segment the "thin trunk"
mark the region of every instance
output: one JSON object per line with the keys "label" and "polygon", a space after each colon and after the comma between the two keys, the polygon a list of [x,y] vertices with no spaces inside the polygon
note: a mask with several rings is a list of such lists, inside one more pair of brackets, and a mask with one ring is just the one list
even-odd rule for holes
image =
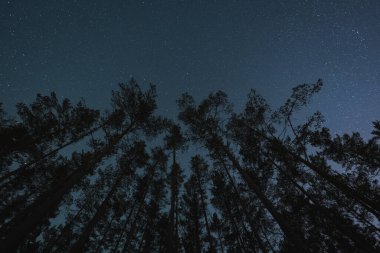
{"label": "thin trunk", "polygon": [[216,137],[216,140],[218,140],[218,145],[222,150],[225,155],[227,155],[228,159],[232,162],[232,164],[237,170],[243,179],[260,200],[264,206],[269,212],[276,221],[285,235],[292,243],[294,248],[300,252],[309,252],[308,248],[305,243],[305,240],[302,235],[300,235],[293,230],[291,226],[285,218],[279,213],[277,211],[275,207],[271,202],[265,195],[260,188],[257,182],[260,182],[254,173],[248,173],[242,168],[240,164],[235,157],[225,145]]}
{"label": "thin trunk", "polygon": [[201,246],[200,235],[201,231],[200,230],[199,217],[199,213],[198,206],[199,208],[197,195],[194,188],[193,192],[192,201],[192,202],[194,210],[193,217],[194,228],[195,228],[193,236],[194,236],[195,246],[195,252],[197,253],[201,253]]}
{"label": "thin trunk", "polygon": [[232,223],[233,225],[233,229],[235,232],[237,236],[239,247],[239,251],[241,251],[245,252],[245,247],[243,241],[241,237],[240,232],[236,223],[235,219],[232,214],[231,212],[231,208],[224,194],[222,196],[225,207],[226,207],[228,218]]}
{"label": "thin trunk", "polygon": [[380,218],[380,196],[378,196],[378,200],[372,200],[362,195],[357,191],[348,186],[342,182],[333,175],[326,170],[314,165],[308,161],[304,159],[289,151],[290,154],[296,159],[304,164],[311,169],[317,174],[329,182],[344,193],[346,195],[358,201],[364,207],[370,212]]}
{"label": "thin trunk", "polygon": [[84,209],[85,207],[85,205],[83,205],[76,213],[75,215],[69,222],[65,224],[64,228],[60,231],[59,235],[54,239],[54,241],[49,242],[47,246],[44,250],[44,252],[53,252],[53,249],[54,245],[58,245],[62,244],[61,239],[62,241],[62,237],[66,235],[69,232],[73,225],[75,221],[80,215]]}
{"label": "thin trunk", "polygon": [[218,238],[220,246],[221,252],[224,253],[224,249],[223,242],[221,237],[221,233],[219,229],[218,228],[217,235],[218,233]]}
{"label": "thin trunk", "polygon": [[[126,231],[129,221],[132,216],[134,209],[135,208],[137,203],[139,202],[139,208],[140,210],[141,203],[145,201],[146,195],[147,195],[150,183],[151,176],[148,176],[148,183],[143,189],[143,194],[141,198],[138,201],[137,196],[133,204],[125,222],[123,226],[123,228],[121,234],[120,234],[116,244],[115,245],[112,251],[114,253],[116,252],[118,248],[125,231]],[[151,173],[150,171],[149,174],[153,175],[153,168]]]}
{"label": "thin trunk", "polygon": [[[242,218],[239,219],[239,222],[245,233],[249,239],[248,240],[249,246],[251,249],[255,249],[255,244],[252,240],[252,238],[254,238],[251,233],[250,234],[244,223],[243,218],[244,217],[241,210],[240,209],[241,206],[238,204],[236,199],[234,197],[232,200],[234,205],[236,206],[236,209],[238,213],[238,216]],[[228,173],[227,174],[231,182],[233,187],[236,194],[240,194],[239,193],[231,176],[228,171]],[[247,219],[249,219],[249,217],[246,212],[248,210],[244,210],[244,213]]]}
{"label": "thin trunk", "polygon": [[179,231],[178,226],[179,222],[179,218],[178,203],[178,199],[177,197],[176,204],[176,209],[175,214],[176,212],[175,219],[175,224],[176,224],[175,228],[175,232],[176,238],[175,237],[176,248],[176,252],[178,252],[179,244],[180,244]]}
{"label": "thin trunk", "polygon": [[116,215],[114,214],[112,217],[112,218],[108,223],[105,229],[104,230],[103,235],[96,248],[95,252],[98,253],[99,253],[107,235],[109,231],[113,221],[114,221]]}
{"label": "thin trunk", "polygon": [[378,235],[380,235],[380,228],[379,228],[374,225],[364,217],[355,210],[351,210],[352,213],[355,218],[366,224],[373,230],[374,230],[374,234],[375,233]]}
{"label": "thin trunk", "polygon": [[268,253],[268,251],[262,240],[262,239],[258,231],[255,227],[251,226],[251,228],[255,237],[255,239],[256,237],[259,245],[260,250],[261,248],[261,252],[266,253]]}
{"label": "thin trunk", "polygon": [[[233,198],[233,204],[235,205],[238,212],[239,217],[241,217],[241,219],[239,221],[245,233],[247,234],[249,245],[252,249],[255,249],[256,246],[252,238],[256,238],[258,241],[258,243],[263,252],[267,252],[266,251],[265,247],[264,247],[260,237],[257,236],[257,233],[253,235],[250,233],[249,232],[246,226],[243,221],[243,217],[245,216],[248,220],[248,221],[253,231],[254,229],[254,225],[251,224],[250,216],[247,214],[247,210],[241,210],[241,206],[237,203],[237,200]],[[234,184],[233,180],[232,183],[234,185],[235,191],[237,190],[235,185]],[[243,211],[244,213],[244,214],[242,213]]]}
{"label": "thin trunk", "polygon": [[[328,217],[331,219],[332,223],[336,225],[340,232],[351,239],[355,243],[357,247],[361,249],[365,252],[376,252],[368,243],[363,235],[352,229],[344,226],[344,223],[346,223],[345,219],[342,218],[340,214],[335,211],[328,210],[327,208],[322,205],[317,201],[300,186],[278,165],[267,155],[268,160],[294,185],[297,189],[311,201],[312,201],[315,206],[323,213],[324,217]],[[340,220],[341,221],[337,221],[337,219]]]}
{"label": "thin trunk", "polygon": [[[140,244],[139,242],[138,252],[150,252],[146,250],[146,247],[148,247],[146,244],[145,236],[146,236],[148,226],[148,222],[147,222],[144,227],[143,231],[145,231],[142,234]],[[144,250],[143,251],[141,250],[143,247],[144,246]],[[144,244],[144,240],[145,240],[145,244]]]}
{"label": "thin trunk", "polygon": [[173,147],[172,155],[173,153],[173,160],[171,178],[171,194],[170,209],[169,213],[170,235],[170,247],[173,247],[169,250],[172,252],[178,252],[178,226],[177,222],[178,210],[177,206],[178,202],[178,165],[176,162],[176,151]]}
{"label": "thin trunk", "polygon": [[[302,144],[303,153],[305,158],[303,158],[290,151],[289,152],[293,157],[297,156],[297,158],[296,159],[300,161],[306,165],[310,168],[316,173],[322,177],[323,177],[331,183],[335,181],[334,186],[338,188],[342,191],[348,196],[350,196],[354,198],[359,198],[362,200],[356,199],[364,205],[368,205],[366,209],[374,214],[378,217],[380,218],[379,214],[380,214],[380,209],[376,209],[380,206],[380,202],[373,202],[372,200],[368,199],[364,196],[360,196],[355,190],[343,183],[333,175],[330,174],[326,171],[316,166],[313,168],[310,167],[312,164],[308,158],[308,156],[306,152],[306,149],[305,144]],[[299,143],[301,143],[300,139],[297,134],[293,126],[289,117],[288,116],[288,121],[291,127],[292,131],[296,138]],[[380,196],[376,196],[378,197],[379,200]],[[359,157],[360,158],[363,160],[363,158]],[[364,158],[364,162],[366,161]],[[375,205],[375,209],[373,205]],[[371,209],[372,211],[369,210]]]}
{"label": "thin trunk", "polygon": [[[243,214],[240,212],[243,212],[245,216],[248,220],[252,230],[254,233],[254,238],[257,238],[259,245],[263,252],[267,253],[267,250],[263,243],[261,239],[258,235],[258,233],[255,228],[251,221],[250,217],[251,216],[247,214],[247,211],[246,206],[242,207],[242,210],[240,210],[240,206],[237,202],[236,199],[233,199],[234,203],[237,208],[239,215],[239,217],[243,217]],[[222,161],[222,165],[228,177],[235,192],[239,197],[240,199],[240,194],[231,175],[228,170],[224,162],[225,161]],[[242,224],[243,228],[247,235],[249,235],[249,232],[243,222]],[[249,239],[250,246],[253,248],[254,248],[254,243]]]}
{"label": "thin trunk", "polygon": [[116,252],[118,248],[125,231],[126,231],[126,229],[130,219],[131,218],[135,207],[138,201],[139,200],[135,199],[127,217],[123,225],[122,231],[121,232],[114,247],[112,251],[112,253],[114,253]]}
{"label": "thin trunk", "polygon": [[61,150],[71,145],[92,134],[104,126],[106,124],[99,125],[101,126],[96,127],[85,133],[84,133],[73,140],[65,143],[41,156],[40,158],[36,159],[33,161],[23,165],[16,169],[0,177],[0,182],[1,182],[5,180],[9,180],[11,177],[24,172],[26,170],[32,166],[37,164],[41,162],[45,159],[55,154]]}
{"label": "thin trunk", "polygon": [[139,207],[132,223],[128,234],[127,235],[126,241],[125,241],[122,252],[127,252],[127,248],[130,244],[133,236],[134,236],[136,231],[135,231],[137,226],[137,222],[144,205],[144,201],[141,201]]}
{"label": "thin trunk", "polygon": [[267,136],[259,131],[254,129],[247,125],[244,125],[249,129],[254,132],[267,141],[271,143],[275,140],[275,145],[279,148],[281,148],[283,152],[289,155],[294,159],[299,162],[300,162],[308,167],[318,175],[327,181],[338,189],[347,196],[352,198],[359,202],[365,208],[370,212],[380,218],[380,196],[377,196],[377,201],[368,198],[353,189],[338,179],[335,175],[330,173],[326,168],[322,168],[313,164],[307,160],[303,158],[287,148],[282,142],[275,137],[272,139]]}
{"label": "thin trunk", "polygon": [[272,253],[277,252],[273,249],[275,248],[273,247],[271,242],[268,237],[265,231],[266,230],[262,230],[263,236],[264,234],[265,239],[267,242]]}
{"label": "thin trunk", "polygon": [[199,175],[197,176],[198,180],[198,185],[200,193],[201,199],[202,210],[205,222],[206,229],[208,237],[209,245],[210,243],[210,248],[211,252],[216,252],[212,236],[211,237],[211,232],[210,230],[208,218],[206,208],[206,204],[204,198],[203,189],[202,191],[200,181],[199,179]]}
{"label": "thin trunk", "polygon": [[[137,218],[142,210],[143,205],[145,201],[146,196],[148,192],[150,185],[154,175],[156,163],[154,165],[150,167],[147,176],[148,176],[147,183],[144,188],[143,195],[140,200],[139,202],[139,206],[129,232],[125,243],[123,247],[123,251],[121,252],[125,252],[126,248],[129,244],[130,239],[134,232],[135,226],[136,226]],[[118,242],[116,246],[115,245],[113,253],[114,252],[116,252],[118,246],[120,241],[121,237],[120,237]],[[124,228],[124,230],[126,229],[127,223],[125,223]],[[123,231],[121,235],[122,236],[124,232],[124,231]],[[132,214],[131,212],[130,215]],[[129,216],[128,219],[129,221]]]}
{"label": "thin trunk", "polygon": [[28,234],[32,232],[35,228],[39,226],[48,219],[47,214],[51,213],[52,210],[56,210],[56,207],[59,206],[63,196],[70,192],[72,186],[79,182],[83,175],[83,171],[78,171],[67,180],[56,187],[54,192],[48,192],[42,195],[31,205],[19,214],[10,222],[6,226],[1,232],[1,235],[5,237],[1,243],[0,249],[2,249],[6,252],[12,252],[17,250],[18,246],[22,244]]}
{"label": "thin trunk", "polygon": [[104,215],[106,213],[109,202],[119,186],[120,183],[124,177],[123,173],[119,173],[119,174],[116,180],[112,186],[106,197],[101,204],[92,218],[86,225],[82,232],[77,241],[72,247],[70,251],[70,252],[74,253],[75,252],[84,252],[85,250],[85,245],[89,239],[90,236],[93,231],[95,226]]}
{"label": "thin trunk", "polygon": [[0,249],[6,252],[14,252],[24,242],[26,237],[36,228],[46,222],[58,207],[65,195],[69,193],[74,186],[81,182],[84,177],[92,172],[98,163],[102,161],[106,157],[110,155],[114,152],[114,146],[132,129],[132,125],[120,134],[116,135],[102,151],[92,157],[93,159],[83,167],[74,171],[66,180],[62,180],[62,182],[57,184],[53,189],[37,198],[35,202],[15,217],[1,230],[0,235],[2,237]]}

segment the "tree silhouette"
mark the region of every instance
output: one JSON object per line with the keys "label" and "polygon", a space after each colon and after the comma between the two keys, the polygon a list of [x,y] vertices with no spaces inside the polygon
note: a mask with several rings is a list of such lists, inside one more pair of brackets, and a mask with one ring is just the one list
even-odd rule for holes
{"label": "tree silhouette", "polygon": [[55,93],[45,96],[39,94],[30,105],[18,103],[16,116],[8,116],[0,102],[0,252],[210,252],[380,252],[380,207],[379,173],[380,167],[380,121],[373,122],[373,136],[365,139],[358,132],[332,135],[319,111],[302,120],[294,120],[299,110],[307,106],[323,85],[321,79],[313,84],[303,84],[295,87],[287,101],[277,109],[273,109],[254,89],[248,94],[246,103],[241,112],[235,112],[225,93],[220,91],[211,94],[197,104],[187,92],[177,100],[179,108],[178,122],[156,115],[156,91],[153,84],[144,92],[132,78],[128,83],[122,84],[111,95],[111,110],[102,112],[87,107],[83,99],[74,105],[68,99],[58,100]]}
{"label": "tree silhouette", "polygon": [[165,139],[166,148],[172,152],[172,162],[171,171],[169,175],[170,185],[170,189],[171,195],[170,200],[169,221],[170,229],[168,240],[170,247],[169,252],[178,252],[179,244],[178,226],[179,220],[179,200],[178,198],[180,185],[183,181],[182,170],[176,159],[177,150],[182,149],[185,142],[184,137],[183,137],[179,126],[173,125],[170,129],[168,134]]}

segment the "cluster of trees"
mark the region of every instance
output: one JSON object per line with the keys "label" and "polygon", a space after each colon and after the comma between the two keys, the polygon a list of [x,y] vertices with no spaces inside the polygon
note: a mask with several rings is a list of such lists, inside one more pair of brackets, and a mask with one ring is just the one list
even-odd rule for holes
{"label": "cluster of trees", "polygon": [[[180,110],[178,123],[156,115],[156,94],[154,86],[142,91],[134,79],[112,93],[112,109],[102,113],[87,107],[82,100],[74,106],[67,98],[60,102],[54,93],[49,96],[38,96],[30,106],[21,103],[17,105],[17,118],[11,119],[0,106],[0,252],[266,252],[380,252],[380,194],[378,181],[380,168],[380,122],[374,122],[373,138],[366,140],[357,133],[332,136],[328,128],[322,126],[323,116],[317,112],[303,122],[294,122],[294,114],[308,104],[312,96],[322,88],[322,81],[297,86],[285,104],[276,110],[272,110],[263,98],[254,91],[249,93],[245,107],[240,113],[234,112],[224,92],[213,93],[197,104],[189,94],[184,94],[177,102]],[[183,152],[190,147],[192,151],[199,150],[190,160],[189,164],[183,162]]]}

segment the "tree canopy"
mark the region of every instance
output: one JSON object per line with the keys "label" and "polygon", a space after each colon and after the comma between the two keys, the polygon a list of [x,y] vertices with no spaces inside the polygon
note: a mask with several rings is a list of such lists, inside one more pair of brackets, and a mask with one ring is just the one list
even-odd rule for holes
{"label": "tree canopy", "polygon": [[298,111],[307,106],[324,85],[321,79],[315,83],[298,85],[283,105],[274,109],[254,89],[249,93],[244,108],[239,112],[235,111],[224,91],[211,93],[197,104],[190,94],[185,93],[176,101],[179,109],[178,119],[168,119],[156,113],[156,88],[152,85],[145,91],[132,79],[111,93],[111,108],[104,112],[87,107],[83,100],[73,104],[68,98],[59,101],[55,93],[45,96],[39,94],[30,105],[17,103],[17,115],[9,116],[0,105],[0,252],[7,252],[203,252],[380,252],[380,190],[379,183],[380,161],[380,121],[373,122],[373,136],[366,139],[357,132],[339,135],[331,133],[319,111],[302,120],[295,120]]}

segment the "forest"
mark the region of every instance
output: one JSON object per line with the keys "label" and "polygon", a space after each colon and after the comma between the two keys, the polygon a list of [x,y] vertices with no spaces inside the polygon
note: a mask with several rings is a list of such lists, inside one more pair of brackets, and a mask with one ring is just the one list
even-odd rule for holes
{"label": "forest", "polygon": [[17,115],[10,115],[0,106],[0,252],[167,252],[171,253],[262,252],[356,252],[369,253],[380,252],[380,121],[368,122],[373,125],[372,135],[365,139],[359,132],[335,134],[325,125],[323,115],[318,111],[301,120],[297,114],[308,105],[323,86],[323,81],[295,86],[285,103],[278,108],[272,108],[254,89],[244,98],[246,106],[240,111],[235,111],[226,93],[218,90],[197,103],[191,94],[185,93],[177,99],[178,119],[169,119],[157,113],[157,97],[155,85],[143,90],[135,79],[120,84],[117,90],[112,91],[110,109],[102,111],[89,108],[83,100],[72,102],[67,98],[59,100],[56,94],[38,95],[30,105],[17,103]]}

